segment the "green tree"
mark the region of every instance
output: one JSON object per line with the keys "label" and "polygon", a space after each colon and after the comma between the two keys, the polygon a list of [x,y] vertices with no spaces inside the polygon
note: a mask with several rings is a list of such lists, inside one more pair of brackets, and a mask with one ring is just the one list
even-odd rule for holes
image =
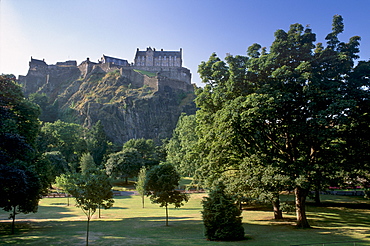
{"label": "green tree", "polygon": [[125,178],[127,184],[128,183],[128,179],[136,176],[143,165],[142,160],[140,153],[136,149],[132,148],[126,148],[121,151],[116,153],[114,153],[109,155],[106,164],[105,163],[106,172],[110,177],[115,178]]}
{"label": "green tree", "polygon": [[15,81],[15,77],[11,75],[1,75],[0,78],[0,165],[0,179],[1,183],[0,192],[0,207],[6,211],[12,211],[11,218],[13,219],[12,228],[12,233],[14,233],[14,221],[17,213],[23,213],[36,212],[43,188],[41,184],[39,172],[41,169],[36,163],[35,140],[39,130],[39,125],[38,116],[40,111],[38,106],[30,102],[24,98],[21,88]]}
{"label": "green tree", "polygon": [[68,172],[69,170],[68,164],[64,157],[60,151],[50,151],[52,152],[48,152],[42,153],[43,158],[47,159],[50,163],[52,167],[52,173],[54,177],[54,178],[61,175],[62,174]]}
{"label": "green tree", "polygon": [[[217,180],[221,174],[233,169],[240,170],[240,164],[243,159],[253,155],[262,160],[254,168],[274,168],[289,178],[296,195],[297,226],[304,228],[309,227],[305,209],[305,201],[310,189],[318,179],[325,179],[316,174],[339,173],[345,169],[343,162],[339,158],[344,156],[335,151],[343,142],[343,137],[347,132],[346,127],[357,121],[350,116],[364,107],[362,101],[368,101],[368,79],[352,79],[355,75],[354,59],[358,58],[359,36],[351,37],[348,43],[340,42],[337,37],[343,30],[343,21],[341,16],[333,16],[333,31],[327,37],[327,47],[319,43],[315,47],[316,36],[309,27],[305,28],[299,24],[293,24],[288,32],[281,30],[275,31],[275,39],[268,53],[257,44],[252,45],[248,50],[248,57],[226,57],[227,63],[222,62],[214,53],[208,62],[202,62],[199,67],[200,76],[206,84],[204,88],[198,90],[196,102],[200,109],[197,113],[198,130],[200,134],[199,145],[204,156],[202,166],[204,176],[210,181]],[[265,156],[269,156],[270,162],[263,161]],[[333,178],[326,175],[325,180]]]}
{"label": "green tree", "polygon": [[202,216],[205,228],[205,235],[207,239],[212,241],[217,240],[233,241],[240,240],[244,240],[244,228],[242,224],[241,210],[238,209],[233,198],[225,193],[225,186],[220,182],[209,194],[209,196],[204,198],[202,202],[203,206]]}
{"label": "green tree", "polygon": [[179,119],[176,127],[171,138],[165,147],[167,152],[167,161],[173,164],[181,175],[192,176],[194,175],[196,170],[198,167],[199,153],[197,150],[198,137],[195,130],[197,126],[196,123],[196,119],[195,115],[188,115],[182,114]]}
{"label": "green tree", "polygon": [[87,131],[85,139],[87,147],[87,149],[92,155],[97,166],[100,167],[103,165],[104,158],[106,157],[109,146],[109,142],[105,132],[103,126],[99,120],[96,124],[91,127],[91,129],[87,130]]}
{"label": "green tree", "polygon": [[160,151],[157,147],[152,139],[146,139],[143,138],[139,139],[131,139],[124,144],[123,146],[123,150],[132,148],[137,150],[137,151],[140,155],[141,156],[143,165],[148,166],[152,166],[157,165],[161,162],[159,161],[164,161],[161,157]]}
{"label": "green tree", "polygon": [[30,101],[36,104],[40,107],[41,111],[41,113],[39,117],[41,121],[46,122],[53,122],[57,120],[58,116],[58,110],[57,103],[51,104],[49,103],[49,99],[47,95],[45,93],[39,94],[41,93],[33,93],[28,96],[29,101]]}
{"label": "green tree", "polygon": [[41,129],[40,135],[38,141],[38,151],[43,152],[60,151],[63,155],[69,164],[74,168],[76,168],[82,153],[86,152],[86,143],[84,137],[84,131],[83,127],[77,124],[73,123],[68,123],[58,120],[57,122],[51,123],[46,122]]}
{"label": "green tree", "polygon": [[90,153],[85,153],[83,154],[82,154],[80,162],[80,168],[82,173],[84,173],[88,171],[89,169],[93,169],[96,168],[96,165],[92,156]]}
{"label": "green tree", "polygon": [[138,179],[135,186],[136,188],[136,190],[140,195],[142,199],[142,206],[144,209],[144,198],[146,193],[145,188],[145,184],[147,172],[147,169],[144,165],[140,170],[138,175]]}
{"label": "green tree", "polygon": [[65,186],[68,192],[76,199],[77,207],[80,207],[85,214],[87,218],[87,224],[86,245],[88,245],[89,235],[89,229],[90,221],[99,206],[102,206],[106,209],[112,207],[114,202],[113,197],[112,187],[110,183],[107,175],[102,170],[96,169],[89,169],[82,173],[75,173],[66,175],[66,179],[67,183]]}
{"label": "green tree", "polygon": [[0,165],[0,183],[2,184],[0,188],[0,207],[4,210],[11,213],[9,218],[12,219],[12,226],[11,233],[14,234],[15,224],[15,220],[16,214],[23,213],[27,214],[28,213],[33,212],[33,213],[37,212],[39,199],[42,198],[40,194],[42,189],[38,176],[32,171],[14,166]]}
{"label": "green tree", "polygon": [[69,199],[70,195],[69,190],[71,190],[71,187],[69,186],[73,186],[73,184],[70,178],[70,173],[62,173],[61,175],[56,177],[55,182],[55,186],[59,189],[63,190],[67,198],[67,206],[71,205],[70,204]]}
{"label": "green tree", "polygon": [[154,203],[160,204],[160,207],[165,207],[166,211],[166,226],[168,226],[168,204],[174,204],[175,208],[181,207],[183,204],[183,202],[187,202],[189,198],[187,194],[180,193],[176,188],[179,184],[180,177],[173,165],[166,163],[154,167],[148,171],[144,188],[146,192],[147,196],[150,196],[150,200]]}

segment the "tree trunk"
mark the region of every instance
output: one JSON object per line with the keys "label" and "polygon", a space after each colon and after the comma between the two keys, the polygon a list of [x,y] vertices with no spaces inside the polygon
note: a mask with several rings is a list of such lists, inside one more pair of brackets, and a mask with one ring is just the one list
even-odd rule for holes
{"label": "tree trunk", "polygon": [[144,208],[144,195],[141,195],[142,201],[142,208]]}
{"label": "tree trunk", "polygon": [[16,206],[13,206],[12,222],[11,232],[12,236],[15,232],[15,220],[16,210]]}
{"label": "tree trunk", "polygon": [[101,218],[101,206],[99,203],[98,210],[98,217]]}
{"label": "tree trunk", "polygon": [[316,189],[315,192],[314,196],[314,200],[316,205],[320,205],[321,203],[320,197],[320,193],[319,189]]}
{"label": "tree trunk", "polygon": [[166,226],[168,226],[168,206],[167,202],[165,206],[166,210]]}
{"label": "tree trunk", "polygon": [[296,187],[295,190],[296,203],[297,223],[297,227],[300,228],[310,228],[310,226],[307,220],[305,207],[306,199],[308,192],[308,190],[300,187]]}
{"label": "tree trunk", "polygon": [[280,205],[280,200],[278,195],[274,197],[272,201],[273,208],[274,214],[274,219],[283,219],[282,210],[281,212]]}
{"label": "tree trunk", "polygon": [[86,241],[86,246],[88,246],[89,236],[89,230],[90,216],[88,216],[87,226]]}

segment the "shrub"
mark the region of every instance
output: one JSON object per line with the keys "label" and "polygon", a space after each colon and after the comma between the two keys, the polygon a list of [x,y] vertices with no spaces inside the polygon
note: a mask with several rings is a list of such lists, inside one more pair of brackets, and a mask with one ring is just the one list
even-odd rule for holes
{"label": "shrub", "polygon": [[208,240],[216,240],[233,241],[240,240],[244,239],[244,230],[242,222],[241,212],[234,202],[231,196],[225,193],[225,187],[221,182],[210,192],[209,197],[205,197],[202,202],[203,206],[202,216],[205,228],[205,235]]}

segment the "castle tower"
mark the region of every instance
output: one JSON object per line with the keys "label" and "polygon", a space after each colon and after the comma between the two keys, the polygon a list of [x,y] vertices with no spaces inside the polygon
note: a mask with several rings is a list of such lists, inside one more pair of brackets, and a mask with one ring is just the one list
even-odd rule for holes
{"label": "castle tower", "polygon": [[143,67],[182,67],[182,49],[181,47],[179,51],[164,51],[162,48],[160,51],[156,51],[156,49],[151,49],[153,48],[149,47],[144,51],[140,51],[138,47],[134,61],[134,66]]}

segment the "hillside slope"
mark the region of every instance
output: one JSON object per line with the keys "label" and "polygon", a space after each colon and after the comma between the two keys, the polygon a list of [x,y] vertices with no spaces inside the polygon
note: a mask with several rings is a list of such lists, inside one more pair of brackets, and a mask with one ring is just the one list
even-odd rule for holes
{"label": "hillside slope", "polygon": [[[30,69],[27,76],[20,76],[19,81],[23,86],[26,96],[35,93],[45,93],[48,99],[48,106],[58,112],[48,112],[49,115],[43,115],[47,122],[59,119],[69,122],[76,122],[85,126],[90,127],[100,120],[110,140],[115,143],[121,144],[132,138],[142,138],[159,140],[170,138],[173,130],[181,113],[194,114],[196,109],[193,100],[195,96],[193,89],[182,90],[177,87],[167,86],[172,83],[177,84],[181,82],[158,76],[152,77],[137,71],[117,69],[109,71],[104,71],[98,68],[83,76],[79,69],[74,67],[62,67],[51,71],[46,69]],[[165,86],[151,86],[151,84],[160,83],[160,80],[165,80]],[[150,84],[139,85],[143,81],[150,81]]]}

